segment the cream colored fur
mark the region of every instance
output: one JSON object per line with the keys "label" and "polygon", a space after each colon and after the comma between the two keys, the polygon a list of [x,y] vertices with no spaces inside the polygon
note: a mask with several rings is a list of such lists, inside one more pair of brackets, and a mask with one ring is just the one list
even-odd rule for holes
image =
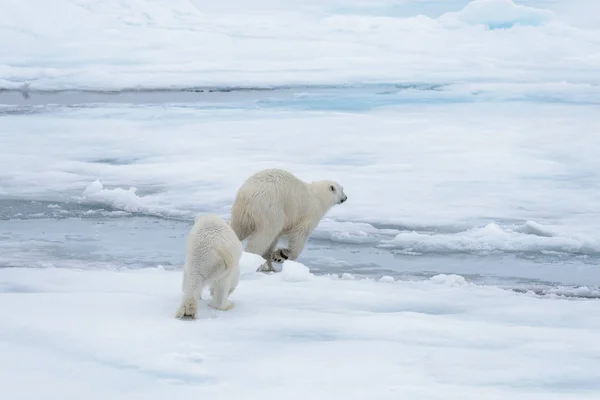
{"label": "cream colored fur", "polygon": [[228,298],[238,284],[240,271],[239,263],[242,253],[242,245],[228,223],[217,215],[205,215],[197,217],[186,239],[186,254],[183,275],[183,294],[181,305],[176,314],[176,318],[196,318],[198,304],[203,288],[210,285],[211,299],[209,306],[223,311],[231,309],[234,305]]}
{"label": "cream colored fur", "polygon": [[[342,186],[336,182],[325,180],[308,183],[301,180],[289,172],[281,169],[266,169],[255,174],[248,178],[238,191],[232,209],[231,225],[240,241],[248,239],[245,251],[260,255],[267,260],[266,264],[260,267],[260,271],[275,271],[271,262],[282,262],[286,259],[294,260],[298,258],[308,238],[320,221],[330,208],[347,200]],[[288,247],[275,250],[278,240],[285,236],[288,241]]]}

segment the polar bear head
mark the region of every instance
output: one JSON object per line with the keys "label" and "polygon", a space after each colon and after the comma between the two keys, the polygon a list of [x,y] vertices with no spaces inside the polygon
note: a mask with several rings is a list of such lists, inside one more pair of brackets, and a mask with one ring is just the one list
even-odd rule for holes
{"label": "polar bear head", "polygon": [[331,207],[335,205],[344,203],[347,199],[347,197],[342,186],[338,183],[334,181],[326,180],[314,182],[313,181],[312,186],[316,189],[315,191],[321,203],[327,207]]}

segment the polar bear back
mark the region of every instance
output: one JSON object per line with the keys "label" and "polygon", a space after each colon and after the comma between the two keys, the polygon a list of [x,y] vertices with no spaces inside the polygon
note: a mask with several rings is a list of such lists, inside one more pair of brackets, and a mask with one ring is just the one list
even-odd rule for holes
{"label": "polar bear back", "polygon": [[203,215],[195,218],[194,226],[191,229],[187,237],[186,244],[186,255],[185,268],[201,265],[211,266],[219,262],[224,262],[228,268],[236,265],[242,254],[242,245],[235,233],[226,221],[220,217],[215,215]]}
{"label": "polar bear back", "polygon": [[265,222],[274,218],[283,222],[284,228],[289,228],[294,225],[305,216],[314,216],[318,221],[321,211],[315,212],[319,208],[317,200],[306,183],[285,170],[275,169],[268,169],[249,177],[239,190],[231,213],[251,224]]}

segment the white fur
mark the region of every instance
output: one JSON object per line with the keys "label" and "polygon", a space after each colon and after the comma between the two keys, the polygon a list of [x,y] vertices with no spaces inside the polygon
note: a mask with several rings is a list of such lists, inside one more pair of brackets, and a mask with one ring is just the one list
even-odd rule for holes
{"label": "white fur", "polygon": [[235,305],[227,299],[237,286],[239,279],[239,261],[242,254],[242,245],[228,223],[217,215],[205,215],[196,217],[194,224],[186,239],[186,252],[183,281],[183,294],[181,305],[176,314],[177,318],[195,318],[201,293],[204,287],[211,285],[211,301],[208,306],[224,311],[230,309]]}
{"label": "white fur", "polygon": [[[231,226],[241,241],[248,239],[245,251],[260,255],[268,261],[258,270],[267,271],[275,271],[271,262],[282,262],[286,259],[294,260],[298,258],[308,238],[320,221],[330,208],[347,200],[342,186],[336,182],[326,180],[306,183],[287,171],[280,169],[266,169],[255,174],[248,178],[238,191],[232,209]],[[288,239],[288,248],[274,250],[281,236]]]}

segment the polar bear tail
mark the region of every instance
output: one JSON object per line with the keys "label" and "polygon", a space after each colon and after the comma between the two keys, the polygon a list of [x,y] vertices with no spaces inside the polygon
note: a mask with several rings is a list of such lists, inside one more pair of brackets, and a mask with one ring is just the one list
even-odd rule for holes
{"label": "polar bear tail", "polygon": [[217,251],[219,255],[222,259],[226,267],[226,269],[230,270],[234,268],[240,260],[236,260],[234,256],[231,252],[226,249],[220,248],[218,248]]}

